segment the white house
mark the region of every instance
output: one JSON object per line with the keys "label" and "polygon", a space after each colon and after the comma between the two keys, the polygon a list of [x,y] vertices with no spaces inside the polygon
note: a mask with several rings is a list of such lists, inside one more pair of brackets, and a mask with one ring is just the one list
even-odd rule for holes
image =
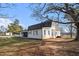
{"label": "white house", "polygon": [[47,21],[37,24],[29,26],[28,28],[28,32],[27,30],[28,34],[27,37],[30,38],[42,39],[55,38],[57,38],[55,37],[62,35],[60,33],[60,29],[57,22],[53,22],[52,20],[47,20]]}
{"label": "white house", "polygon": [[6,35],[7,36],[12,36],[12,33],[11,32],[7,32]]}

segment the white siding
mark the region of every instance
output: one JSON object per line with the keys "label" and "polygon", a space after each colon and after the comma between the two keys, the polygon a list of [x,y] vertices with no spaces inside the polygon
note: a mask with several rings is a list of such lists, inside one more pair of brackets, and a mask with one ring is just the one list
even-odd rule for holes
{"label": "white siding", "polygon": [[61,35],[60,31],[57,31],[56,36],[61,36]]}
{"label": "white siding", "polygon": [[[54,36],[52,34],[52,28],[50,27],[44,27],[43,30],[43,39],[53,38]],[[46,34],[44,34],[44,30],[45,30]],[[50,32],[50,33],[49,34],[49,32]]]}
{"label": "white siding", "polygon": [[[55,37],[60,36],[60,30],[58,28],[58,24],[54,22],[53,21],[51,27],[43,27],[43,32],[42,30],[43,35],[43,39],[53,38],[57,38]],[[44,29],[46,32],[46,34],[44,34]],[[50,32],[50,36],[48,32],[48,30]]]}
{"label": "white siding", "polygon": [[[58,24],[54,22],[53,21],[51,27],[44,27],[41,29],[39,29],[28,31],[28,38],[33,38],[42,39],[55,38],[58,36],[60,36],[60,30],[58,28]],[[36,30],[38,33],[36,35]],[[44,33],[45,30],[46,33]],[[49,30],[50,33],[48,33]]]}
{"label": "white siding", "polygon": [[6,35],[7,36],[12,36],[12,33],[11,32],[7,32]]}
{"label": "white siding", "polygon": [[[41,29],[37,29],[37,30],[34,30],[28,31],[28,38],[34,38],[41,39],[41,35],[42,37],[41,33]],[[36,35],[36,31],[38,32]],[[30,32],[32,33],[29,33]]]}

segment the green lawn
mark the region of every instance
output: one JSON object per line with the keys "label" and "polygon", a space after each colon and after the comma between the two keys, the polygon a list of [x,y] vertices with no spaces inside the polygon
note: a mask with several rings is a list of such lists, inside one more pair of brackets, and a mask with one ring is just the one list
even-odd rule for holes
{"label": "green lawn", "polygon": [[21,49],[25,49],[26,50],[22,50],[23,51],[28,50],[25,48],[29,48],[28,47],[37,45],[42,41],[40,40],[29,39],[23,38],[18,38],[15,37],[11,38],[0,38],[0,57],[2,54],[2,56],[6,55],[6,56],[10,55],[14,56],[15,55],[20,55],[18,53],[20,52],[21,55],[23,53],[21,53]]}
{"label": "green lawn", "polygon": [[31,44],[29,45],[33,44],[37,44],[41,41],[40,40],[36,40],[28,39],[24,38],[26,39],[22,38],[18,38],[15,37],[11,38],[0,38],[0,47],[4,46],[8,46],[14,44],[20,45],[24,44],[28,44],[26,45]]}

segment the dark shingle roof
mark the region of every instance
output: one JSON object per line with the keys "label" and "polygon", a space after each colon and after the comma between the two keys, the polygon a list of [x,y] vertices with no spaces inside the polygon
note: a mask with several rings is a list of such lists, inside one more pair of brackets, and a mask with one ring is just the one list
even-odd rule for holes
{"label": "dark shingle roof", "polygon": [[43,27],[51,27],[52,21],[53,20],[47,20],[47,21],[37,24],[29,26],[28,29],[29,30],[41,29]]}

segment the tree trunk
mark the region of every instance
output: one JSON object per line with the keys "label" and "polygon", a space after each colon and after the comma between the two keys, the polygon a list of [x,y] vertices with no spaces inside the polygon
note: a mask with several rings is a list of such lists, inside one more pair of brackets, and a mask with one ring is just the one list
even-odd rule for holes
{"label": "tree trunk", "polygon": [[76,26],[77,27],[76,30],[76,36],[75,40],[79,40],[79,23],[77,23]]}
{"label": "tree trunk", "polygon": [[71,26],[70,33],[71,39],[72,37],[72,33],[73,35],[72,30],[72,22],[71,24],[70,28]]}

